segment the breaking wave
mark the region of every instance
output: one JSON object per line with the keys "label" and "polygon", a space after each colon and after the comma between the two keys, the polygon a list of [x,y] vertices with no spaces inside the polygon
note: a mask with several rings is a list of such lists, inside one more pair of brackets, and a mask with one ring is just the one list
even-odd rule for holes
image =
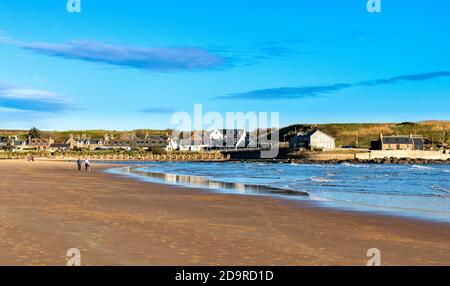
{"label": "breaking wave", "polygon": [[325,183],[336,182],[336,180],[323,177],[311,177],[310,180],[314,182]]}

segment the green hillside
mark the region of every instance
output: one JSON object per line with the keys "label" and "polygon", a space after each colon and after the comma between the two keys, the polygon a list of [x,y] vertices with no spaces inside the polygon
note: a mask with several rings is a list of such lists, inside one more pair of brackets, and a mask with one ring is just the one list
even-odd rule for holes
{"label": "green hillside", "polygon": [[317,128],[335,137],[337,146],[350,146],[364,148],[370,147],[370,142],[378,138],[381,132],[384,135],[423,135],[429,141],[436,145],[450,146],[450,121],[426,121],[416,123],[407,122],[401,123],[357,123],[335,124],[303,124],[293,125],[280,129],[280,137],[283,141],[286,135],[286,141],[297,131],[306,131]]}
{"label": "green hillside", "polygon": [[[119,138],[125,132],[137,134],[135,135],[140,138],[144,138],[147,133],[150,135],[164,135],[171,131],[169,130],[164,130],[142,129],[136,129],[138,130],[127,131],[105,130],[78,130],[56,131],[40,131],[42,138],[47,138],[51,137],[57,142],[62,142],[67,140],[72,133],[75,136],[80,136],[84,135],[89,136],[92,138],[103,138],[105,134],[113,135],[115,138]],[[18,136],[22,139],[26,139],[28,136],[28,130],[0,130],[0,136]]]}
{"label": "green hillside", "polygon": [[[410,122],[398,123],[356,123],[334,124],[298,124],[285,127],[280,129],[280,135],[279,137],[281,141],[288,141],[296,132],[301,131],[305,132],[314,128],[318,128],[336,138],[336,142],[337,146],[350,146],[364,148],[369,147],[371,141],[377,139],[382,132],[385,135],[407,135],[411,134],[416,135],[422,135],[436,146],[450,146],[450,121],[425,121],[414,123]],[[146,133],[153,135],[164,135],[171,132],[169,130],[138,129],[130,131],[98,130],[78,130],[56,131],[40,131],[43,138],[52,137],[57,142],[64,142],[72,133],[76,136],[83,135],[89,136],[92,138],[103,138],[105,134],[113,134],[116,139],[125,132],[133,132],[140,138],[144,137]],[[16,135],[24,139],[27,137],[28,130],[0,130],[0,136]]]}

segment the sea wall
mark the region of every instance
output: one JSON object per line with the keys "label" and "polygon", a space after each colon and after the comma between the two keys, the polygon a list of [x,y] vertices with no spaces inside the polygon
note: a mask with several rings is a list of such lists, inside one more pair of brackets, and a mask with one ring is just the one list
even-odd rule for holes
{"label": "sea wall", "polygon": [[93,160],[135,160],[158,161],[221,161],[228,160],[229,157],[219,152],[183,153],[167,153],[163,154],[141,153],[112,153],[104,154],[92,152],[87,153],[65,152],[56,153],[52,154],[48,152],[25,153],[17,152],[0,152],[0,159],[26,159],[33,155],[37,158],[40,158],[52,160],[76,160],[79,158]]}
{"label": "sea wall", "polygon": [[355,159],[355,154],[353,153],[338,153],[326,152],[322,152],[320,153],[315,153],[307,154],[303,157],[308,160],[319,161],[342,160],[351,160]]}
{"label": "sea wall", "polygon": [[404,158],[415,159],[436,160],[450,160],[450,154],[446,154],[441,151],[431,151],[413,150],[415,151],[407,150],[383,150],[385,151],[377,150],[373,150],[369,152],[359,153],[355,154],[355,158],[361,160],[371,160],[387,158],[397,158],[399,159]]}
{"label": "sea wall", "polygon": [[360,161],[373,162],[388,159],[403,159],[416,161],[417,160],[444,161],[450,161],[450,155],[442,151],[426,151],[418,150],[414,151],[404,150],[387,150],[383,151],[375,150],[355,150],[339,150],[324,152],[310,152],[312,151],[293,153],[289,155],[290,159],[308,162],[308,161],[319,162],[328,162],[351,161]]}

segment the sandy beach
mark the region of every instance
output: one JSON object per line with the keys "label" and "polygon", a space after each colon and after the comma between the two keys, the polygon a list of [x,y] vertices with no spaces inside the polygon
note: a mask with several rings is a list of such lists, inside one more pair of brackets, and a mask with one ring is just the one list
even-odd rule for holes
{"label": "sandy beach", "polygon": [[416,220],[326,209],[307,202],[293,202],[276,198],[219,194],[203,190],[197,190],[142,182],[125,177],[113,175],[101,172],[112,165],[93,165],[92,172],[77,172],[75,163],[39,161],[38,162],[16,161],[0,161],[0,265],[66,265],[66,249],[73,248],[81,249],[81,265],[365,265],[368,259],[365,254],[369,248],[378,248],[381,252],[383,265],[450,265],[450,225],[427,222]]}

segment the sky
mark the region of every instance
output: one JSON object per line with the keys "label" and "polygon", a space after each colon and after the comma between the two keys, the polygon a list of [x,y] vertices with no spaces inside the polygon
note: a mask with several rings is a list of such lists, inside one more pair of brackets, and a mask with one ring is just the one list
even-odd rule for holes
{"label": "sky", "polygon": [[66,8],[67,0],[1,0],[0,5],[0,129],[28,129],[34,126],[44,130],[99,129],[128,130],[142,128],[164,129],[174,127],[170,119],[176,111],[193,112],[195,104],[202,104],[204,112],[279,112],[280,125],[298,123],[365,122],[395,122],[450,119],[450,0],[423,1],[381,0],[382,12],[370,14],[366,8],[367,0],[330,1],[280,0],[276,1],[208,0],[151,0],[81,0],[81,13],[69,13]]}

